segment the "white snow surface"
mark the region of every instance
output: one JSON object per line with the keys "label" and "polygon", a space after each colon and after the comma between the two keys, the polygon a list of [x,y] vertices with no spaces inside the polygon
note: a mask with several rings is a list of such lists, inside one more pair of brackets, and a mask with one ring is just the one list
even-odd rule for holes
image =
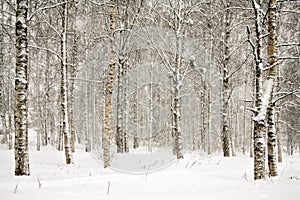
{"label": "white snow surface", "polygon": [[[69,165],[65,164],[64,152],[59,152],[52,147],[45,147],[39,152],[33,149],[35,147],[30,147],[30,159],[31,177],[18,177],[14,176],[14,156],[13,151],[5,150],[0,150],[0,200],[32,200],[36,199],[47,200],[91,200],[118,199],[131,200],[158,199],[187,200],[191,199],[212,200],[254,200],[266,199],[279,200],[296,200],[300,199],[300,156],[289,156],[284,157],[284,162],[278,166],[279,176],[275,178],[268,178],[267,180],[253,181],[253,159],[246,156],[241,156],[226,158],[217,155],[207,156],[202,153],[190,152],[186,152],[183,160],[175,161],[169,166],[153,173],[142,173],[138,174],[124,173],[110,169],[103,169],[101,162],[97,160],[83,149],[77,146],[77,151],[74,155],[75,164]],[[122,164],[130,165],[130,153],[127,160]]]}

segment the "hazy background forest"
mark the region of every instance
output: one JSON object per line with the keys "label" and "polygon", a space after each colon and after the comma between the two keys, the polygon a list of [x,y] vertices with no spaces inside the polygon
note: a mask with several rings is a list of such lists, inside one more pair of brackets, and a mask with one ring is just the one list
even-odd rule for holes
{"label": "hazy background forest", "polygon": [[[299,99],[300,79],[300,1],[294,0],[261,1],[203,0],[148,0],[115,0],[107,1],[89,0],[41,1],[29,0],[27,6],[26,1],[1,0],[0,73],[0,88],[1,138],[2,148],[13,149],[15,142],[21,135],[15,133],[15,95],[18,90],[15,82],[18,63],[16,52],[17,30],[16,14],[26,7],[25,29],[27,29],[27,45],[28,59],[25,96],[28,101],[28,128],[36,134],[34,144],[28,144],[28,132],[25,146],[34,146],[38,151],[47,146],[53,146],[59,151],[66,151],[67,163],[78,162],[71,158],[71,152],[76,152],[76,146],[81,146],[97,159],[104,160],[104,166],[123,169],[118,156],[120,153],[138,155],[139,150],[145,155],[150,154],[151,159],[165,158],[161,165],[165,165],[174,158],[183,158],[186,152],[199,152],[210,155],[214,154],[227,156],[247,155],[254,157],[253,146],[259,145],[255,139],[255,120],[261,110],[257,103],[268,88],[258,87],[259,81],[263,83],[270,79],[274,80],[271,98],[267,106],[275,108],[273,124],[276,129],[276,161],[282,162],[282,155],[293,155],[297,150],[300,154],[300,103]],[[276,52],[272,56],[269,51],[272,31],[276,32],[275,45]],[[271,77],[270,69],[276,71],[276,75]],[[276,20],[271,23],[273,10]],[[270,61],[270,57],[277,57],[275,62]],[[266,130],[261,137],[267,138]],[[268,120],[266,127],[272,127]],[[129,170],[139,170],[131,166]],[[257,73],[262,73],[259,80]],[[259,175],[255,179],[264,178]],[[264,120],[273,115],[269,114]]]}
{"label": "hazy background forest", "polygon": [[198,199],[299,199],[300,173],[300,22],[300,0],[292,0],[116,0],[0,0],[0,181],[0,199],[33,199],[42,197],[46,199]]}

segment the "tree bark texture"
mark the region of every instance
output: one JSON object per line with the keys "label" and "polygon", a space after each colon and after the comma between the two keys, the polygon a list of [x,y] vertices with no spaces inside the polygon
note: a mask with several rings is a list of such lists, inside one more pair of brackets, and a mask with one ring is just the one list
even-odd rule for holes
{"label": "tree bark texture", "polygon": [[0,25],[0,63],[0,115],[3,128],[4,136],[2,141],[1,142],[5,144],[8,142],[7,139],[7,130],[5,112],[6,114],[5,103],[5,98],[4,93],[5,95],[4,84],[4,77],[5,69],[4,64],[5,66],[4,59],[4,28],[3,28],[4,22],[4,7],[2,2],[1,4],[1,24],[3,24],[1,27]]}
{"label": "tree bark texture", "polygon": [[182,142],[181,123],[181,103],[180,90],[179,86],[177,87],[176,85],[174,96],[174,109],[173,113],[174,117],[174,125],[173,127],[175,135],[175,148],[177,159],[179,159],[183,158],[182,146]]}
{"label": "tree bark texture", "polygon": [[[255,15],[255,35],[256,39],[255,44],[255,48],[253,52],[255,59],[255,70],[256,76],[255,80],[256,84],[255,91],[256,100],[255,101],[255,105],[257,110],[255,114],[255,118],[259,114],[262,104],[262,95],[263,91],[262,80],[262,71],[263,65],[261,55],[262,43],[261,39],[262,33],[262,26],[261,28],[262,20],[261,4],[260,0],[257,4],[256,0],[252,0],[252,3]],[[261,119],[260,121],[254,120],[253,136],[254,140],[253,146],[254,150],[254,180],[260,179],[264,179],[266,174],[265,169],[266,142],[266,124],[265,119]]]}
{"label": "tree bark texture", "polygon": [[225,49],[224,56],[223,71],[223,75],[222,92],[223,90],[222,99],[222,123],[223,121],[222,129],[222,141],[223,153],[224,157],[229,157],[230,155],[230,150],[229,135],[230,137],[229,130],[229,116],[228,118],[229,112],[229,103],[230,93],[228,68],[229,62],[229,47],[230,31],[229,27],[230,23],[229,14],[230,16],[229,9],[229,4],[228,2],[227,7],[227,8],[225,12],[225,36],[224,41]]}
{"label": "tree bark texture", "polygon": [[135,131],[133,141],[133,148],[136,149],[140,146],[139,145],[137,134],[139,130],[138,119],[138,92],[137,77],[135,79],[136,83],[135,88],[136,93],[134,95],[133,111],[134,113],[134,124],[136,125],[135,127]]}
{"label": "tree bark texture", "polygon": [[29,176],[30,174],[29,164],[28,143],[28,104],[27,100],[28,94],[28,76],[27,72],[28,60],[28,43],[27,26],[28,0],[17,0],[16,21],[15,27],[16,29],[16,64],[15,87],[15,116],[14,114],[15,122],[15,175],[18,176],[25,175]]}
{"label": "tree bark texture", "polygon": [[276,21],[276,0],[271,0],[269,1],[268,22],[268,34],[269,32],[268,39],[268,66],[270,67],[268,73],[268,79],[272,79],[273,81],[272,90],[270,96],[270,102],[268,106],[268,157],[269,175],[272,176],[276,176],[278,175],[277,170],[277,159],[276,142],[276,138],[275,115],[275,103],[272,102],[274,94],[274,91],[275,87],[273,86],[276,78],[276,73],[277,69],[276,65],[278,59],[277,56],[277,49],[276,44],[277,46]]}
{"label": "tree bark texture", "polygon": [[64,146],[65,154],[66,164],[70,164],[73,163],[72,150],[71,152],[70,141],[70,137],[68,110],[68,101],[67,80],[67,6],[65,2],[62,6],[63,8],[63,16],[62,21],[63,31],[61,37],[61,52],[62,56],[61,67],[61,101],[62,121],[62,129],[64,142]]}
{"label": "tree bark texture", "polygon": [[268,157],[267,155],[268,160],[269,174],[271,176],[276,176],[278,175],[277,170],[277,161],[276,136],[275,117],[275,106],[271,106],[271,104],[268,109],[268,134],[267,132],[268,140],[267,146],[268,148]]}
{"label": "tree bark texture", "polygon": [[124,75],[123,70],[124,65],[120,63],[119,62],[118,71],[118,82],[117,101],[117,122],[116,133],[115,137],[117,149],[117,153],[123,153],[125,149],[123,148],[125,143],[124,138],[125,140],[124,133],[125,135],[123,124],[123,111],[124,113],[123,107],[124,103],[122,102],[123,98],[123,88],[124,90],[123,75]]}
{"label": "tree bark texture", "polygon": [[104,168],[106,168],[110,166],[110,140],[111,118],[111,110],[112,100],[113,86],[115,77],[116,53],[114,47],[114,42],[113,35],[115,28],[115,11],[116,1],[114,0],[110,0],[110,32],[109,30],[110,38],[110,63],[108,69],[108,73],[105,91],[105,112],[104,121],[103,142],[103,152]]}

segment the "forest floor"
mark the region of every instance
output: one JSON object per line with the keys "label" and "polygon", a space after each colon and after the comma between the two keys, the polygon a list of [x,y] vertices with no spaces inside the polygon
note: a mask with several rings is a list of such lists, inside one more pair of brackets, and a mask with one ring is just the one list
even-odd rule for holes
{"label": "forest floor", "polygon": [[[216,155],[208,156],[204,156],[198,153],[190,153],[186,152],[184,159],[178,161],[176,160],[166,167],[151,173],[146,172],[136,174],[120,172],[112,169],[103,169],[102,164],[90,154],[79,148],[74,155],[75,164],[69,165],[64,164],[65,161],[63,152],[59,152],[51,147],[44,147],[41,152],[30,148],[30,160],[31,176],[27,177],[14,177],[14,156],[13,151],[0,149],[0,200],[32,200],[36,199],[49,200],[81,200],[128,199],[132,200],[157,199],[188,200],[192,199],[213,200],[254,200],[268,199],[277,200],[296,200],[300,199],[300,156],[284,156],[284,163],[278,165],[279,176],[261,181],[253,181],[253,159],[246,156],[241,156],[226,158]],[[127,165],[129,161],[122,164]]]}

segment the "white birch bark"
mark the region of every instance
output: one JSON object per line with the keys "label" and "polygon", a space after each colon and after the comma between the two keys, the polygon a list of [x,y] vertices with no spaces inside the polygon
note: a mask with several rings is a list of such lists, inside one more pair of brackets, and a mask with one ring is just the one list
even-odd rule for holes
{"label": "white birch bark", "polygon": [[121,63],[119,63],[118,70],[118,79],[117,98],[117,114],[116,133],[115,137],[117,149],[117,153],[123,153],[124,151],[124,142],[123,118],[123,95],[124,85],[123,81],[124,69],[124,65]]}
{"label": "white birch bark", "polygon": [[268,113],[268,132],[267,136],[268,140],[268,156],[269,176],[278,176],[277,169],[277,152],[276,145],[277,147],[276,139],[275,116],[275,103],[271,101],[274,99],[274,92],[275,88],[274,85],[276,77],[277,69],[276,65],[278,59],[277,56],[277,39],[276,26],[277,20],[276,22],[277,7],[276,9],[277,0],[269,0],[268,21],[268,64],[271,68],[269,69],[268,76],[268,80],[272,80],[272,88],[271,93],[269,98]]}
{"label": "white birch bark", "polygon": [[69,127],[68,106],[68,101],[67,80],[67,19],[68,21],[67,14],[67,2],[65,1],[66,2],[62,5],[63,9],[63,20],[62,18],[63,31],[61,37],[61,52],[62,56],[61,67],[61,102],[62,122],[62,130],[64,138],[64,145],[66,164],[70,164],[73,163],[73,158],[71,149],[70,144],[70,132]]}
{"label": "white birch bark", "polygon": [[277,112],[278,110],[276,117],[276,128],[277,144],[277,148],[278,156],[277,158],[279,163],[282,163],[283,159],[282,158],[282,152],[281,137],[280,130],[281,132],[280,120],[279,122],[280,116],[280,110],[278,107]]}
{"label": "white birch bark", "polygon": [[[4,30],[3,26],[4,25],[0,26],[0,67],[0,116],[2,124],[2,131],[4,132],[4,136],[2,141],[0,142],[4,144],[8,143],[7,138],[7,130],[5,112],[6,114],[5,103],[5,99],[4,92],[5,94],[4,85],[4,79],[5,69],[4,64],[5,66],[4,59],[4,45],[1,44],[4,44]],[[4,24],[4,3],[1,3],[1,24]]]}
{"label": "white birch bark", "polygon": [[108,74],[106,83],[105,94],[105,112],[104,121],[103,140],[102,138],[103,144],[103,152],[104,168],[106,168],[110,166],[110,140],[111,118],[111,110],[112,100],[113,86],[115,77],[116,53],[114,47],[114,43],[113,34],[115,30],[115,11],[116,1],[114,0],[110,0],[110,28],[109,32],[110,40],[110,63],[108,69]]}
{"label": "white birch bark", "polygon": [[135,77],[135,90],[136,92],[134,98],[134,106],[133,104],[134,108],[133,110],[134,114],[134,118],[135,130],[133,142],[133,148],[135,149],[139,147],[139,143],[138,140],[137,135],[139,131],[139,127],[138,112],[139,112],[138,107],[138,88],[137,77]]}
{"label": "white birch bark", "polygon": [[16,21],[15,28],[16,26],[16,64],[15,87],[15,145],[15,175],[18,176],[25,175],[29,176],[30,174],[29,164],[28,143],[28,104],[27,100],[28,94],[28,76],[27,72],[28,60],[28,44],[27,37],[28,39],[27,26],[28,0],[17,0]]}
{"label": "white birch bark", "polygon": [[[262,22],[261,9],[261,4],[253,0],[253,7],[255,12],[256,20],[256,44],[257,44],[255,57],[256,59],[256,65],[260,69],[256,71],[258,84],[257,89],[258,92],[256,108],[257,112],[253,119],[255,124],[254,129],[254,179],[261,179],[265,178],[266,174],[265,164],[266,144],[267,119],[268,111],[272,105],[272,98],[274,90],[274,85],[276,76],[277,68],[277,56],[276,41],[277,41],[275,28],[276,26],[276,0],[272,0],[269,2],[268,21],[268,76],[265,82],[265,88],[262,87],[262,58],[260,57],[261,49],[262,28],[261,26]],[[268,137],[268,150],[269,165],[274,176],[277,174],[276,169],[276,149],[275,150],[276,144],[275,127],[271,126],[269,130]],[[272,125],[275,121],[272,115],[269,121]],[[273,115],[272,109],[269,113]]]}
{"label": "white birch bark", "polygon": [[228,118],[229,112],[229,100],[230,96],[229,79],[229,71],[228,67],[229,63],[229,49],[230,29],[229,8],[230,6],[228,2],[227,5],[225,12],[225,36],[224,41],[225,49],[224,54],[223,73],[222,92],[223,90],[222,97],[222,126],[222,141],[223,153],[224,157],[229,157],[230,155],[230,146],[229,139],[230,135],[229,130],[229,116]]}
{"label": "white birch bark", "polygon": [[[262,82],[262,71],[263,65],[261,56],[262,42],[261,38],[262,34],[262,16],[263,14],[261,8],[261,1],[256,2],[256,0],[252,0],[252,3],[255,14],[255,45],[253,48],[253,52],[255,60],[255,67],[256,79],[255,77],[256,85],[255,93],[256,97],[256,101],[255,104],[257,111],[255,114],[255,118],[258,116],[262,108],[262,95],[263,91]],[[254,126],[253,133],[254,141],[253,145],[254,149],[254,180],[260,179],[264,179],[266,175],[265,168],[266,143],[265,139],[266,135],[266,127],[265,118],[260,119],[254,119]]]}
{"label": "white birch bark", "polygon": [[74,22],[73,29],[74,33],[73,44],[73,50],[72,54],[73,62],[73,66],[71,66],[70,71],[70,77],[71,75],[70,83],[69,102],[70,129],[71,139],[70,144],[71,142],[71,151],[74,152],[75,152],[75,144],[76,140],[74,118],[75,113],[74,113],[75,93],[75,83],[74,79],[76,78],[76,73],[78,62],[78,44],[77,39],[78,41],[77,29],[78,29],[76,21],[77,16],[78,12],[77,13],[78,7],[77,7],[78,2],[74,1],[73,3],[75,11],[73,19],[73,24]]}
{"label": "white birch bark", "polygon": [[152,137],[153,137],[152,133],[153,129],[152,130],[153,120],[153,64],[151,64],[150,76],[149,93],[149,100],[148,98],[149,104],[149,113],[148,120],[149,134],[148,147],[148,151],[151,152],[152,152]]}

